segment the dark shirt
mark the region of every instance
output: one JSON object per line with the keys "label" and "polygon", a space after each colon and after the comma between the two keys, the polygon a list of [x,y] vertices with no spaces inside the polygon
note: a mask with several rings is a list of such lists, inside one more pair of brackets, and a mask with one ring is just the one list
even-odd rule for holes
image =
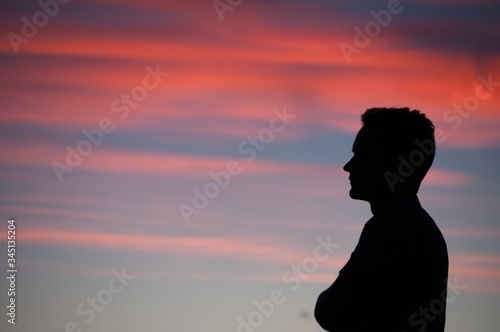
{"label": "dark shirt", "polygon": [[333,332],[400,332],[404,331],[433,332],[443,332],[445,324],[448,268],[448,257],[446,243],[440,231],[433,220],[421,206],[416,194],[395,201],[374,215],[365,225],[357,245],[349,260],[341,270],[335,282],[319,296],[315,310],[316,321],[326,330]]}

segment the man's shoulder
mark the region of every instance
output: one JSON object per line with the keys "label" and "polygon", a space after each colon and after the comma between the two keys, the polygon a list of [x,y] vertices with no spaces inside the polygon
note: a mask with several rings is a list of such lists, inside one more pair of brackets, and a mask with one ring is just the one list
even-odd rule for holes
{"label": "man's shoulder", "polygon": [[407,223],[416,222],[430,222],[434,223],[434,221],[430,215],[424,210],[416,196],[411,196],[404,199],[399,200],[389,205],[377,214],[373,218],[384,220],[399,222],[403,221]]}
{"label": "man's shoulder", "polygon": [[412,241],[419,241],[425,238],[433,238],[436,240],[442,240],[442,235],[434,220],[419,203],[417,199],[408,199],[391,204],[378,213],[367,223],[372,232],[385,234],[389,236],[406,238]]}

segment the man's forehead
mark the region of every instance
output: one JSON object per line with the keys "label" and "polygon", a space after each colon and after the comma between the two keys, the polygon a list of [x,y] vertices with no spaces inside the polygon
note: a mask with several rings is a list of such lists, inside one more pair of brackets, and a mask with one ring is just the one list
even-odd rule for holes
{"label": "man's forehead", "polygon": [[369,130],[365,127],[362,127],[357,134],[353,144],[353,146],[352,150],[355,151],[368,150],[374,148],[373,144],[375,136],[375,134],[373,131]]}

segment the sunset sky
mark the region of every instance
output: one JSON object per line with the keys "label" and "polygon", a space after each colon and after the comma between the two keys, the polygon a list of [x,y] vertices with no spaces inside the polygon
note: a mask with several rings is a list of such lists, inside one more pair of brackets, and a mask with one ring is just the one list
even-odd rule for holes
{"label": "sunset sky", "polygon": [[[274,332],[323,331],[312,316],[317,295],[332,283],[355,247],[364,224],[371,216],[368,203],[349,199],[349,177],[341,168],[350,159],[353,140],[361,125],[360,114],[370,107],[408,107],[422,111],[435,123],[438,144],[435,162],[420,190],[419,199],[445,235],[450,259],[449,282],[459,286],[447,307],[447,332],[497,332],[500,325],[500,23],[500,4],[496,1],[399,1],[169,0],[59,0],[24,1],[4,0],[0,12],[0,253],[0,266],[7,276],[7,219],[17,219],[17,326],[7,323],[8,279],[0,278],[1,331],[70,331],[79,327],[82,332],[135,331]],[[258,307],[276,300],[268,315],[260,313]],[[93,311],[87,301],[88,297],[106,303]],[[131,276],[119,283],[118,274]],[[329,257],[318,260],[317,251]]]}

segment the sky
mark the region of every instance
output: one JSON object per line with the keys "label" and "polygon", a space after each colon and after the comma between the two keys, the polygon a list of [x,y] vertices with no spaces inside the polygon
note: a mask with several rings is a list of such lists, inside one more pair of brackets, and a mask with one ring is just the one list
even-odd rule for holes
{"label": "sky", "polygon": [[[185,1],[77,0],[5,1],[0,11],[0,246],[2,331],[183,331],[232,332],[323,331],[312,316],[317,296],[332,283],[354,249],[365,222],[372,216],[367,202],[350,200],[348,174],[341,169],[351,156],[352,142],[361,125],[360,116],[369,107],[409,107],[425,113],[436,124],[437,154],[433,166],[420,189],[419,198],[446,238],[450,260],[446,331],[497,331],[500,324],[500,192],[499,188],[500,150],[500,3],[493,1],[331,1],[193,0]],[[8,227],[15,227],[15,297],[8,295]],[[16,299],[15,326],[7,321],[11,297]]]}

